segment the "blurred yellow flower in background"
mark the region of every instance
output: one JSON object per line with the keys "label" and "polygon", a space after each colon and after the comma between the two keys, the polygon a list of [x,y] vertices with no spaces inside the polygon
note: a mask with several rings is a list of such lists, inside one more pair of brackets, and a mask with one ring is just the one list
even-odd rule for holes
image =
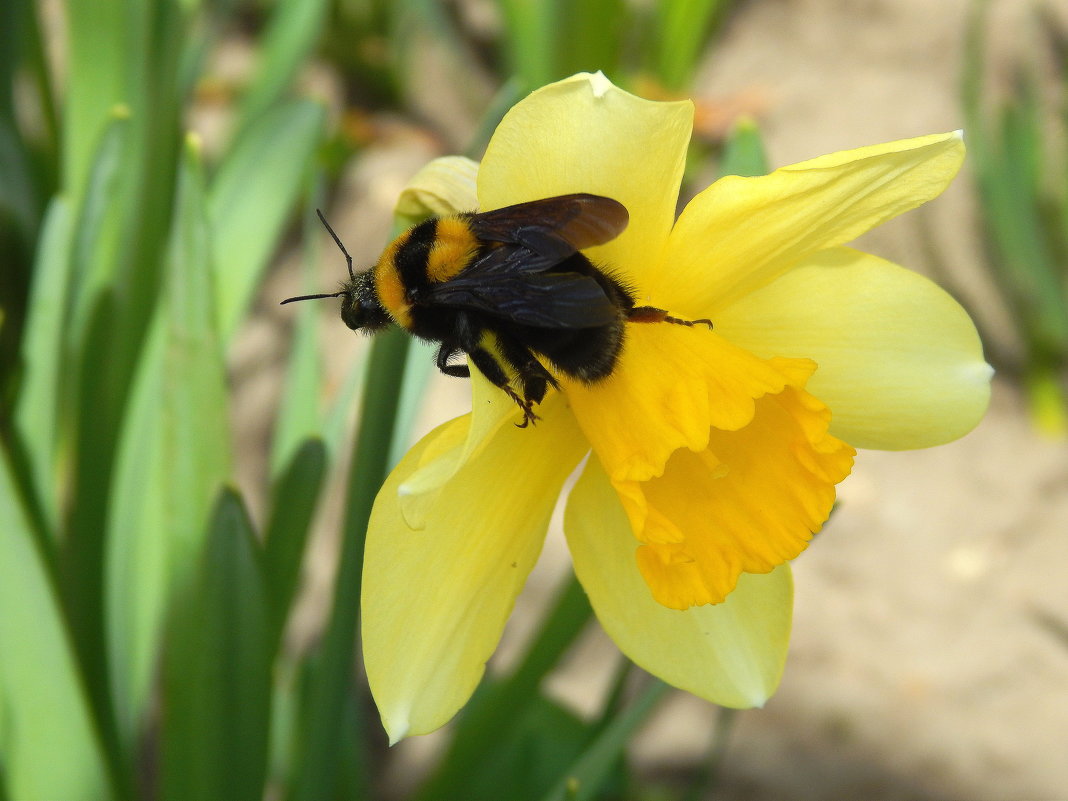
{"label": "blurred yellow flower in background", "polygon": [[[439,427],[408,452],[379,493],[368,529],[362,604],[363,647],[369,682],[392,742],[445,724],[474,692],[542,543],[564,481],[586,459],[566,505],[565,530],[575,570],[604,629],[636,664],[674,685],[726,707],[760,706],[778,685],[788,644],[792,597],[788,561],[800,553],[831,512],[837,484],[851,472],[855,447],[893,449],[928,447],[958,438],[977,424],[987,406],[991,373],[972,322],[956,302],[926,278],[842,245],[873,227],[940,194],[960,168],[965,148],[958,134],[932,135],[820,157],[755,178],[725,177],[694,198],[676,221],[675,212],[693,116],[692,103],[646,101],[618,89],[600,74],[581,74],[536,91],[506,114],[487,148],[468,207],[484,210],[580,191],[614,198],[628,207],[631,224],[616,240],[585,252],[636,289],[639,301],[684,317],[713,319],[715,331],[662,324],[628,324],[624,352],[611,377],[590,386],[565,378],[538,408],[538,426],[518,430],[516,404],[473,371],[473,413]],[[428,169],[409,197],[432,197],[460,205],[472,168],[453,160]]]}

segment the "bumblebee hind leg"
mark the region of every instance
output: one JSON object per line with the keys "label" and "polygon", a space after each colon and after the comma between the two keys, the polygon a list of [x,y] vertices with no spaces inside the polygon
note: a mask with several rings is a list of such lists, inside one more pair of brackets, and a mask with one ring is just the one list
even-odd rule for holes
{"label": "bumblebee hind leg", "polygon": [[507,363],[514,369],[521,381],[526,402],[532,404],[541,403],[550,387],[559,390],[559,384],[551,374],[534,355],[532,351],[513,337],[498,332],[496,336],[500,353]]}
{"label": "bumblebee hind leg", "polygon": [[649,306],[633,307],[627,314],[627,322],[650,323],[663,322],[691,327],[698,324],[708,325],[709,330],[713,328],[712,320],[705,318],[691,320],[670,316],[666,310]]}
{"label": "bumblebee hind leg", "polygon": [[[470,315],[460,312],[455,317],[455,337],[442,342],[438,350],[436,361],[437,367],[447,376],[470,377],[470,369],[468,365],[448,363],[450,358],[460,352],[465,352],[474,366],[491,382],[511,398],[523,412],[523,422],[515,425],[524,428],[539,419],[532,407],[544,397],[549,383],[556,387],[556,382],[536,361],[531,353],[520,346],[502,340],[507,338],[497,336],[501,355],[509,365],[515,368],[523,384],[523,398],[511,388],[509,375],[496,356],[482,345],[484,329]],[[531,361],[543,372],[544,376],[534,376],[532,368],[519,366],[517,360],[524,365]]]}
{"label": "bumblebee hind leg", "polygon": [[516,427],[525,428],[540,418],[533,412],[533,405],[537,402],[528,398],[522,398],[511,388],[507,374],[494,355],[480,345],[467,351],[468,355],[475,366],[488,380],[504,392],[519,406],[523,413],[524,419],[522,423],[517,423]]}

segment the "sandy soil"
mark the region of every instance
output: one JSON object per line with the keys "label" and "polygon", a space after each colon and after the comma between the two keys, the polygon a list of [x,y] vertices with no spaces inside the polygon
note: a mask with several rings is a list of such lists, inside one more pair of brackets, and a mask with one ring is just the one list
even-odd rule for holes
{"label": "sandy soil", "polygon": [[[998,379],[990,414],[977,430],[957,443],[920,453],[861,452],[854,475],[841,488],[841,509],[810,550],[795,562],[797,601],[792,651],[781,690],[764,709],[739,713],[716,799],[835,799],[953,799],[1043,801],[1068,797],[1068,641],[1056,628],[1068,626],[1068,446],[1034,434],[1015,388]],[[699,95],[708,102],[729,102],[740,94],[759,99],[761,120],[773,164],[784,164],[843,148],[963,127],[956,94],[966,0],[750,0],[742,6],[699,75]],[[976,266],[978,250],[964,182],[930,207],[868,234],[861,247],[914,268],[924,267],[914,216],[923,213],[954,270],[954,287],[998,332],[999,312]],[[434,152],[430,142],[403,136],[361,163],[347,184],[343,214],[334,221],[367,261],[384,238],[391,199],[405,178]],[[716,709],[680,693],[648,727],[634,753],[653,775],[688,769],[706,750]],[[602,633],[592,632],[565,671],[551,682],[551,691],[582,709],[595,706],[616,652]],[[551,540],[499,655],[505,662],[567,563],[559,538]],[[420,431],[463,410],[469,399],[462,382],[434,380],[429,393],[437,401],[418,424]],[[1000,47],[1013,46],[1025,2],[998,3]],[[326,333],[335,365],[347,364],[359,343],[332,320]],[[243,392],[252,404],[269,405],[273,392],[258,383]],[[243,342],[279,342],[280,325],[251,332]],[[435,747],[433,736],[401,746],[413,759]],[[316,587],[330,571],[328,555],[314,559],[310,573]],[[276,275],[264,294],[283,297],[293,285]],[[263,351],[249,343],[243,359],[247,366]]]}

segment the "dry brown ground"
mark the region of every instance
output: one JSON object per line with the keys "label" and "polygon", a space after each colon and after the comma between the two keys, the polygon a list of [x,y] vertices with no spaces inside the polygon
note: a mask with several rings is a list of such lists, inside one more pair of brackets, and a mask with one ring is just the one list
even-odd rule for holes
{"label": "dry brown ground", "polygon": [[[739,714],[717,798],[746,800],[965,799],[980,801],[1043,801],[1068,797],[1068,646],[1042,620],[1068,621],[1068,446],[1034,434],[1014,386],[996,379],[992,410],[977,430],[957,443],[920,453],[861,452],[854,475],[841,488],[842,508],[812,548],[796,561],[797,598],[793,646],[782,687],[766,708]],[[700,95],[711,102],[729,102],[740,94],[764,106],[760,118],[773,164],[785,164],[835,150],[964,126],[956,97],[966,0],[751,0],[743,5],[699,77]],[[402,136],[363,161],[351,178],[336,224],[366,262],[384,239],[389,203],[409,174],[434,152],[428,142]],[[635,749],[640,765],[661,775],[702,758],[716,710],[680,693],[649,726]],[[978,250],[964,182],[924,211],[954,271],[955,290],[998,327],[997,307],[975,267]],[[550,689],[582,710],[595,707],[616,651],[602,634],[593,631]],[[552,538],[499,654],[506,661],[567,562],[563,546]],[[864,237],[861,247],[909,266],[923,267],[915,220],[906,217]],[[469,401],[462,382],[433,379],[430,394],[436,402],[419,423],[420,430],[460,412]],[[276,319],[250,330],[241,362],[250,368],[281,335]],[[335,364],[346,364],[358,343],[333,320],[324,328]],[[999,3],[1001,45],[1012,45],[1025,1]],[[248,406],[269,407],[266,378],[242,390]],[[436,746],[432,736],[400,746],[413,760]],[[328,549],[310,565],[315,587],[330,571]],[[265,294],[283,297],[293,285],[275,277]],[[251,435],[258,427],[241,417]]]}

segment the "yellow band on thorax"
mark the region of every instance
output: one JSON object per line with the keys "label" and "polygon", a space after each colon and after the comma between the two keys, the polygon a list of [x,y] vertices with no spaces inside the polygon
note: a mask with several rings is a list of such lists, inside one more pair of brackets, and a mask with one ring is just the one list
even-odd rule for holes
{"label": "yellow band on thorax", "polygon": [[442,218],[437,221],[436,235],[428,256],[427,273],[429,281],[440,283],[455,277],[461,270],[468,266],[478,251],[479,243],[466,220],[459,218]]}

